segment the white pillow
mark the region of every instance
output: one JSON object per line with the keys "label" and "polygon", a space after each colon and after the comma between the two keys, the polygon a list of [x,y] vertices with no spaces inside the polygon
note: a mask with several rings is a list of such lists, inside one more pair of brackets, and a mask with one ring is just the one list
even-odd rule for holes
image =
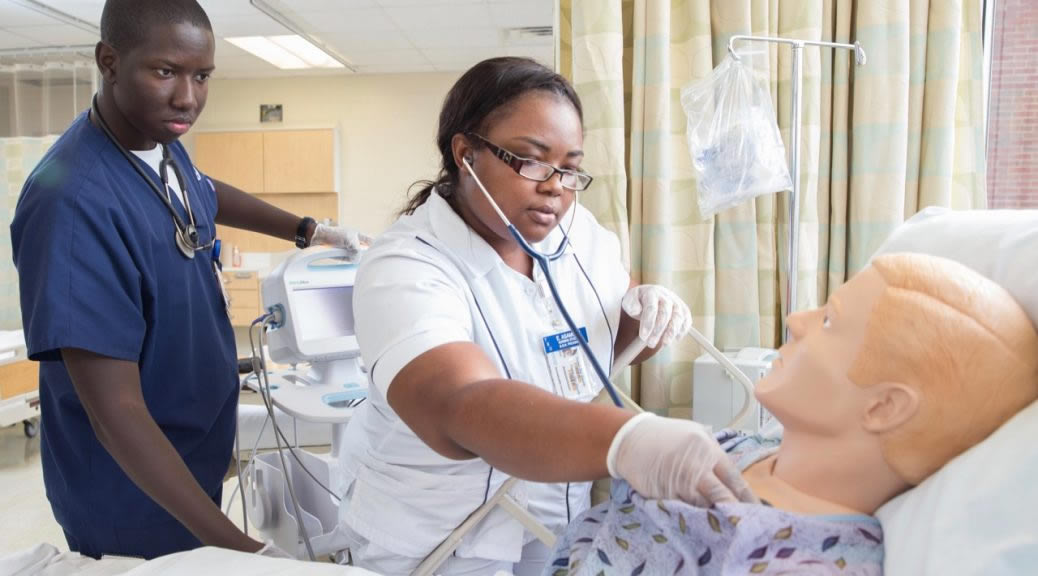
{"label": "white pillow", "polygon": [[[891,501],[876,511],[885,531],[885,575],[1034,575],[1038,571],[1038,401],[1015,416],[984,441],[953,460],[921,484]],[[1034,324],[1038,323],[1038,211],[981,211],[957,212],[929,207],[898,228],[877,253],[914,252],[931,254],[959,261],[1001,284],[1027,310]]]}
{"label": "white pillow", "polygon": [[929,254],[955,260],[975,270],[1004,287],[1028,313],[1034,323],[1038,325],[1038,230],[1038,210],[951,211],[945,208],[929,207],[918,213],[895,230],[876,253],[912,252]]}
{"label": "white pillow", "polygon": [[1015,416],[984,441],[953,460],[917,487],[897,497],[879,509],[876,514],[883,526],[885,551],[884,572],[886,576],[958,575],[965,576],[1031,576],[1038,573],[1038,445],[1038,402],[1034,402]]}

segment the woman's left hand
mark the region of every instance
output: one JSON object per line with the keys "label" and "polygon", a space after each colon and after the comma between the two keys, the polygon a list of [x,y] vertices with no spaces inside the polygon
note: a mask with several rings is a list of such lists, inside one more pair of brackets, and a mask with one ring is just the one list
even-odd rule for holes
{"label": "woman's left hand", "polygon": [[622,309],[631,317],[640,321],[639,338],[645,342],[649,348],[666,346],[686,335],[692,326],[692,316],[689,308],[679,296],[670,290],[660,285],[639,285],[630,289],[622,299]]}

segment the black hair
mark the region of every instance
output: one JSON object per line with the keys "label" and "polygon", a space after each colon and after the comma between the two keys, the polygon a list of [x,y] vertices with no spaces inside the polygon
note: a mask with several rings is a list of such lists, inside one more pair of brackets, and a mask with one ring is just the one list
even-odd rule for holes
{"label": "black hair", "polygon": [[[434,190],[452,204],[460,170],[453,159],[452,138],[457,134],[475,133],[484,135],[488,125],[519,98],[529,92],[542,91],[554,94],[570,101],[583,123],[581,102],[573,87],[565,78],[532,59],[516,57],[498,57],[482,61],[463,74],[446,96],[439,118],[437,146],[441,155],[441,169],[435,181],[426,180],[415,182],[410,189],[419,188],[418,192],[409,198],[399,215],[410,214],[427,201]],[[478,147],[480,142],[472,142]]]}
{"label": "black hair", "polygon": [[201,28],[212,31],[210,20],[201,6],[194,0],[106,0],[100,21],[101,41],[121,52],[129,52],[143,43],[155,26],[167,26],[186,22]]}

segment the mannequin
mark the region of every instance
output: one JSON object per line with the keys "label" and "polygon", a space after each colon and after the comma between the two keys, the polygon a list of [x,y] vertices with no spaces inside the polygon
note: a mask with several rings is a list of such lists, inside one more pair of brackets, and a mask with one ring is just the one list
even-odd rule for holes
{"label": "mannequin", "polygon": [[789,317],[793,341],[783,347],[771,373],[756,387],[756,398],[784,424],[784,438],[778,452],[745,470],[744,475],[758,495],[780,508],[804,514],[861,512],[870,515],[883,503],[929,476],[949,460],[983,439],[1038,396],[1038,338],[1026,314],[1005,290],[971,270],[949,260],[909,253],[881,256],[835,293],[825,307]]}
{"label": "mannequin", "polygon": [[756,398],[785,426],[781,443],[727,431],[718,434],[719,441],[743,472],[743,477],[767,506],[746,504],[720,505],[706,511],[680,502],[645,500],[621,483],[614,484],[611,500],[573,521],[557,547],[554,567],[569,566],[569,573],[673,573],[712,574],[744,569],[749,573],[803,573],[807,566],[819,566],[820,573],[852,567],[862,574],[882,573],[882,529],[872,515],[880,505],[925,479],[954,457],[981,441],[1017,412],[1038,398],[1038,335],[1028,316],[1003,288],[965,266],[943,258],[905,253],[881,255],[834,293],[825,307],[789,316],[792,339],[782,347],[769,375],[756,386]]}

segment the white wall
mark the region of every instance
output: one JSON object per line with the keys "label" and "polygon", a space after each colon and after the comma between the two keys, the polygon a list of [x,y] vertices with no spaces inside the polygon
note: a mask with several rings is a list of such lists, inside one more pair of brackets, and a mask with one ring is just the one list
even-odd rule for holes
{"label": "white wall", "polygon": [[[343,196],[340,223],[374,234],[379,233],[395,219],[395,214],[405,200],[407,189],[414,181],[435,177],[439,165],[435,142],[439,111],[446,94],[461,73],[429,73],[419,74],[311,77],[245,80],[228,79],[211,81],[206,109],[191,133],[206,130],[243,129],[273,126],[259,123],[259,104],[282,104],[284,128],[338,125],[340,133],[340,190]],[[193,143],[190,132],[183,142],[191,149]]]}

